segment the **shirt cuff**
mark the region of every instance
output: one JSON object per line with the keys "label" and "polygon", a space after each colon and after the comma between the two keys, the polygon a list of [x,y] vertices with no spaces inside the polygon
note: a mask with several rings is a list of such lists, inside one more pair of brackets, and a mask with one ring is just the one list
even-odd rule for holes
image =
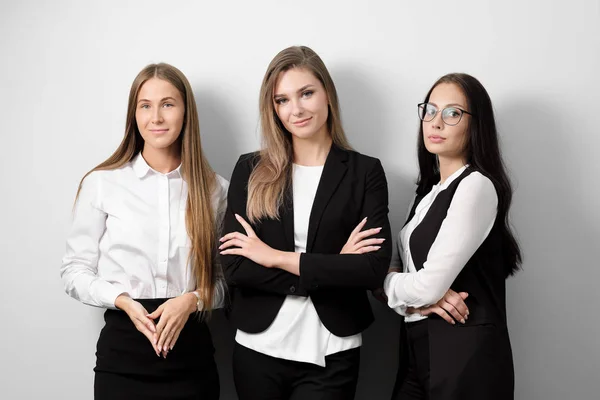
{"label": "shirt cuff", "polygon": [[110,309],[117,309],[115,302],[118,296],[123,294],[130,295],[124,289],[121,285],[112,284],[106,281],[100,281],[95,289],[96,293],[98,293],[98,297],[97,297],[100,302],[102,307]]}
{"label": "shirt cuff", "polygon": [[405,302],[400,300],[396,294],[396,287],[398,284],[402,284],[402,282],[398,282],[402,274],[397,272],[389,272],[384,281],[384,291],[388,299],[388,306],[396,311],[396,308],[401,307],[405,310],[407,306]]}

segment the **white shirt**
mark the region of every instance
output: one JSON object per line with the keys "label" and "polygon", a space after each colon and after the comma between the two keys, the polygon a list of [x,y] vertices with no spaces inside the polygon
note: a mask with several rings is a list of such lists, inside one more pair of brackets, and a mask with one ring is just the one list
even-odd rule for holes
{"label": "white shirt", "polygon": [[[325,367],[325,356],[358,347],[363,343],[361,333],[347,337],[339,337],[334,335],[322,324],[312,301],[309,297],[287,295],[273,323],[264,331],[256,334],[252,334],[237,330],[236,341],[240,344],[255,351],[277,358],[314,364]],[[306,247],[310,214],[322,172],[324,166],[302,166],[294,164],[293,169],[294,238],[296,252],[306,252]]]}
{"label": "white shirt", "polygon": [[[462,180],[458,186],[452,200],[446,217],[431,248],[422,269],[417,272],[410,251],[409,240],[412,233],[424,218],[438,194],[449,186],[466,169],[466,165],[454,173],[442,184],[436,184],[417,206],[413,217],[400,232],[396,246],[394,246],[391,267],[400,268],[402,259],[403,273],[390,272],[384,282],[384,290],[388,298],[388,305],[401,315],[406,315],[406,307],[417,308],[433,304],[440,300],[454,281],[462,269],[487,237],[493,226],[496,218],[498,199],[493,183],[479,172],[474,172]],[[404,321],[412,322],[427,318],[418,314],[409,314]]]}
{"label": "white shirt", "polygon": [[[93,172],[85,178],[74,211],[73,219],[60,272],[66,292],[72,297],[86,304],[113,309],[115,300],[121,294],[126,293],[133,298],[170,298],[195,290],[196,282],[188,259],[191,243],[186,231],[185,216],[187,185],[180,173],[180,167],[166,174],[159,173],[149,166],[140,153],[130,162],[119,169]],[[213,193],[212,204],[218,227],[225,212],[228,181],[217,175],[217,187]],[[218,279],[214,302],[216,308],[224,300],[224,284]],[[221,266],[214,264],[219,276]]]}

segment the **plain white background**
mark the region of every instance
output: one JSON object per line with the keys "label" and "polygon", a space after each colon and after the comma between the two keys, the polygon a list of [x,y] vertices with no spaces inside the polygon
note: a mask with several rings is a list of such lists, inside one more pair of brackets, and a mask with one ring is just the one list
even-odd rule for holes
{"label": "plain white background", "polygon": [[[64,294],[58,273],[77,185],[82,175],[107,157],[122,139],[129,86],[137,73],[149,62],[167,61],[181,69],[191,81],[198,102],[203,142],[211,164],[228,179],[238,155],[258,148],[257,98],[262,75],[273,56],[288,45],[305,44],[317,51],[331,71],[341,99],[344,126],[355,149],[383,160],[390,188],[391,218],[394,233],[400,228],[414,189],[417,118],[416,107],[438,76],[455,71],[467,72],[482,80],[494,102],[505,159],[515,186],[512,219],[525,255],[524,271],[508,281],[508,312],[515,362],[517,399],[597,399],[600,364],[600,336],[598,318],[600,270],[600,225],[598,167],[600,93],[600,5],[597,0],[547,1],[229,1],[2,1],[0,7],[0,96],[1,164],[0,229],[1,261],[0,398],[7,399],[57,398],[82,400],[92,398],[95,343],[103,323],[101,310],[81,305]],[[377,322],[365,333],[358,399],[388,399],[391,392],[396,368],[398,319],[376,303]],[[221,315],[216,315],[212,326],[222,380],[222,399],[234,399],[229,358],[233,333]]]}

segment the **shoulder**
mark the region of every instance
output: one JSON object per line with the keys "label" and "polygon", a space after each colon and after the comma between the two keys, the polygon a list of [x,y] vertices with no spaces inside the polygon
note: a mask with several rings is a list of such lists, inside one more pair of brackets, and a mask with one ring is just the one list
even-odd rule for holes
{"label": "shoulder", "polygon": [[216,173],[215,174],[215,195],[219,198],[227,197],[226,196],[229,186],[229,181],[220,175]]}
{"label": "shoulder", "polygon": [[363,171],[366,173],[383,171],[382,163],[378,158],[363,154],[357,151],[353,150],[347,150],[337,149],[341,152],[347,157],[348,162],[353,165],[353,167],[359,171]]}
{"label": "shoulder", "polygon": [[456,190],[455,197],[462,199],[466,198],[473,199],[478,199],[482,201],[487,199],[497,204],[497,195],[495,187],[492,180],[478,170],[473,170],[470,174],[460,181]]}
{"label": "shoulder", "polygon": [[242,154],[237,161],[232,173],[231,178],[230,185],[233,187],[245,187],[254,168],[260,157],[260,152],[253,152],[251,153]]}
{"label": "shoulder", "polygon": [[260,158],[260,151],[254,151],[256,152],[252,152],[240,155],[240,156],[236,164],[236,169],[238,166],[243,167],[248,169],[252,169],[256,164]]}
{"label": "shoulder", "polygon": [[110,181],[115,179],[115,170],[93,170],[84,177],[81,183],[83,187],[97,187],[103,183],[103,182]]}

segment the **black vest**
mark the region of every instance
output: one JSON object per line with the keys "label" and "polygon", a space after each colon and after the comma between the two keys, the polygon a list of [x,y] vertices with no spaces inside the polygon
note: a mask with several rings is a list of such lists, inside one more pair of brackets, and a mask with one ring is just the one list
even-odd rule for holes
{"label": "black vest", "polygon": [[[496,219],[495,223],[486,239],[465,266],[450,288],[457,292],[469,292],[467,303],[470,312],[469,321],[476,323],[483,323],[488,322],[501,325],[506,325],[505,270],[502,251],[501,222]],[[409,244],[413,262],[417,270],[422,269],[432,245],[446,216],[456,190],[461,181],[476,170],[469,167],[445,189],[439,192],[423,220],[414,230],[409,239]],[[408,219],[409,222],[414,215],[416,208],[424,196],[417,196]]]}
{"label": "black vest", "polygon": [[[502,249],[501,222],[497,218],[488,236],[464,267],[451,286],[454,291],[470,293],[466,301],[470,313],[466,324],[451,325],[433,313],[427,320],[428,327],[430,359],[429,399],[441,400],[474,399],[499,400],[512,400],[514,396],[514,373],[511,348],[506,323],[505,290],[505,272]],[[439,193],[424,218],[410,236],[409,244],[416,270],[422,269],[430,249],[446,216],[456,190],[462,180],[477,170],[468,167],[464,172]],[[398,396],[409,367],[407,339],[403,321],[401,329],[399,365],[393,399]],[[408,219],[413,219],[416,207],[424,196],[417,196]]]}

